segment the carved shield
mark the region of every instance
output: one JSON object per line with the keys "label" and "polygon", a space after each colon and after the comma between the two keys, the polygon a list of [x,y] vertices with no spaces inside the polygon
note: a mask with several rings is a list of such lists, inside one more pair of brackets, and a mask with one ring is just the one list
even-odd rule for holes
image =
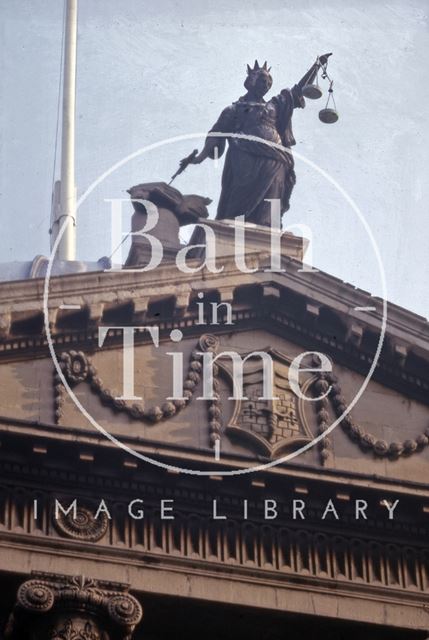
{"label": "carved shield", "polygon": [[313,436],[304,417],[300,400],[292,390],[290,386],[288,377],[291,360],[273,348],[265,351],[271,356],[273,363],[273,399],[267,400],[263,398],[263,367],[261,358],[257,357],[250,359],[245,362],[243,374],[243,399],[237,400],[233,415],[226,429],[228,434],[252,442],[261,452],[271,458],[275,458],[286,451],[295,449],[312,440]]}

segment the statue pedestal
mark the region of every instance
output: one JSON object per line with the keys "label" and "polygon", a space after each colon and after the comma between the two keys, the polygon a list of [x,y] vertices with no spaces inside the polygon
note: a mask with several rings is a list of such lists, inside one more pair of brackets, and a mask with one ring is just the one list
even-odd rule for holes
{"label": "statue pedestal", "polygon": [[[169,185],[160,182],[142,184],[132,187],[129,191],[134,209],[132,220],[132,239],[130,251],[124,267],[129,268],[142,268],[149,263],[153,250],[152,244],[142,231],[146,228],[148,217],[145,202],[151,202],[155,207],[158,218],[155,226],[147,234],[157,239],[162,247],[162,263],[170,263],[175,261],[178,251],[183,248],[179,240],[179,231],[181,226],[195,223],[209,227],[214,234],[216,241],[216,256],[223,257],[244,254],[279,254],[302,262],[309,240],[286,231],[273,230],[269,227],[235,219],[209,220],[207,206],[211,200],[197,195],[184,195]],[[199,259],[204,258],[207,239],[205,229],[197,225],[188,244],[189,250],[188,256]]]}
{"label": "statue pedestal", "polygon": [[[244,231],[244,250],[246,255],[255,252],[267,254],[280,245],[280,251],[282,256],[290,257],[302,262],[309,242],[306,238],[286,232],[275,231],[268,227],[251,223],[232,220],[205,220],[200,222],[211,228],[216,236],[216,255],[220,257],[234,255],[236,250],[237,236],[236,228],[239,228]],[[206,244],[206,235],[204,229],[196,227],[188,245]],[[202,257],[204,253],[204,248],[195,250],[195,257]]]}

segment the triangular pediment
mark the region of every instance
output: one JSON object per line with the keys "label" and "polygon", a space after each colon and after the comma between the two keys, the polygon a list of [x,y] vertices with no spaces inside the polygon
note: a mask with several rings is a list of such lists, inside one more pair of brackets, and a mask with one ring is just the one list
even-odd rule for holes
{"label": "triangular pediment", "polygon": [[[425,367],[427,322],[392,306],[380,356],[366,387],[349,414],[338,410],[354,401],[371,369],[380,337],[382,302],[321,272],[303,273],[302,264],[289,257],[283,261],[284,272],[270,274],[265,256],[253,254],[246,259],[258,268],[254,274],[242,273],[227,256],[221,276],[202,270],[197,277],[178,274],[169,264],[145,275],[126,272],[76,275],[51,279],[49,300],[50,340],[63,375],[76,397],[106,432],[144,449],[178,451],[182,449],[212,461],[220,441],[221,461],[250,465],[256,461],[266,463],[285,458],[285,463],[360,469],[363,461],[376,462],[380,473],[390,475],[400,468],[406,478],[413,474],[404,468],[410,455],[419,461],[426,458],[427,403],[428,382]],[[9,325],[5,324],[0,354],[6,374],[15,385],[10,406],[19,406],[18,416],[69,429],[86,429],[100,437],[68,393],[48,352],[47,336],[31,334],[31,319],[37,315],[40,302],[37,283],[21,283],[24,302],[10,309]],[[197,399],[201,383],[200,362],[192,356],[206,336],[214,336],[218,351],[235,350],[243,359],[251,351],[264,351],[273,357],[275,386],[280,399],[273,402],[259,401],[257,396],[261,365],[246,362],[244,377],[251,399],[230,401],[232,382],[231,364],[219,361],[219,400],[213,403]],[[294,358],[307,351],[325,353],[332,363],[332,379],[327,380],[333,390],[325,405],[293,397],[287,373]],[[136,331],[135,342],[136,401],[122,400],[123,326],[159,327],[159,348],[155,348],[146,332]],[[172,402],[171,353],[183,351],[183,401]],[[315,373],[303,374],[302,383],[309,395],[314,395],[314,385],[322,384]],[[180,330],[184,336],[180,344],[172,344],[170,332]],[[101,348],[99,344],[99,328],[111,327]],[[73,311],[63,311],[63,302],[79,307]],[[209,316],[214,305],[218,307],[216,322]],[[334,431],[323,435],[334,421],[339,421]],[[198,306],[202,299],[206,306],[202,317]],[[23,335],[12,336],[19,329]],[[27,365],[32,359],[31,374]]]}

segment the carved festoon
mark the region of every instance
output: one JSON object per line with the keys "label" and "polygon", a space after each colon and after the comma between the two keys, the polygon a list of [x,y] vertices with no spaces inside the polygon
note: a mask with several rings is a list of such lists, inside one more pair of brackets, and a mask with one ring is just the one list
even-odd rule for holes
{"label": "carved festoon", "polygon": [[[402,456],[408,456],[421,451],[429,445],[429,428],[418,434],[414,439],[410,439],[388,442],[371,434],[353,420],[350,412],[340,419],[342,428],[352,442],[357,443],[363,452],[371,452],[377,457],[395,460]],[[329,416],[327,408],[330,403],[337,419],[342,417],[348,406],[348,402],[342,394],[342,390],[337,376],[331,373],[322,373],[317,374],[317,379],[312,386],[316,395],[326,393],[330,387],[329,395],[325,399],[316,401],[317,418],[319,426],[319,434],[329,429]],[[329,457],[332,441],[326,436],[320,441],[320,451],[323,465]]]}
{"label": "carved festoon", "polygon": [[[114,411],[127,413],[132,419],[154,424],[172,417],[184,409],[192,400],[201,378],[203,352],[216,352],[219,344],[219,339],[212,334],[205,334],[200,337],[195,349],[191,353],[187,374],[183,386],[183,397],[146,408],[143,403],[128,403],[119,397],[119,392],[112,391],[105,386],[94,365],[84,352],[72,350],[61,354],[59,360],[60,369],[66,381],[73,386],[83,382],[88,383],[95,394],[99,396],[102,403],[111,407]],[[217,379],[218,367],[213,365],[213,379],[214,396],[208,403],[209,440],[212,447],[220,437],[221,429],[221,414],[219,392],[219,384]],[[64,390],[61,377],[55,368],[53,381],[54,387],[54,410],[56,424],[60,422],[64,400]]]}

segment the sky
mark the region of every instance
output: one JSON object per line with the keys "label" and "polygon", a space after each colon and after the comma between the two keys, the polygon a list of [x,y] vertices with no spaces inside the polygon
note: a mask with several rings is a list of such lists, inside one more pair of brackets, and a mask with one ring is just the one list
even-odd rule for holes
{"label": "sky", "polygon": [[[101,181],[78,210],[77,258],[91,261],[111,254],[110,207],[106,199],[124,197],[129,186],[144,182],[169,180],[181,158],[203,145],[204,133],[210,129],[222,109],[242,95],[247,63],[268,60],[274,81],[269,97],[296,83],[319,54],[333,51],[328,70],[333,79],[339,122],[327,126],[318,120],[318,111],[326,105],[326,82],[322,100],[308,101],[306,109],[294,112],[294,124],[297,184],[284,223],[305,225],[312,233],[313,265],[379,297],[382,293],[381,273],[375,250],[377,246],[387,281],[387,299],[428,318],[429,152],[428,3],[423,0],[246,0],[187,0],[79,0],[76,159],[77,192],[80,197],[107,169],[134,153],[134,157]],[[63,7],[63,0],[1,0],[0,84],[1,102],[1,210],[0,261],[30,260],[37,254],[49,255],[49,223],[53,178],[58,177],[59,149],[55,155]],[[215,217],[223,159],[216,165],[210,161],[189,168],[173,184],[184,193],[197,193],[211,198],[210,215]],[[124,230],[128,230],[131,207],[124,205]],[[170,139],[196,134],[200,137],[175,141]]]}

